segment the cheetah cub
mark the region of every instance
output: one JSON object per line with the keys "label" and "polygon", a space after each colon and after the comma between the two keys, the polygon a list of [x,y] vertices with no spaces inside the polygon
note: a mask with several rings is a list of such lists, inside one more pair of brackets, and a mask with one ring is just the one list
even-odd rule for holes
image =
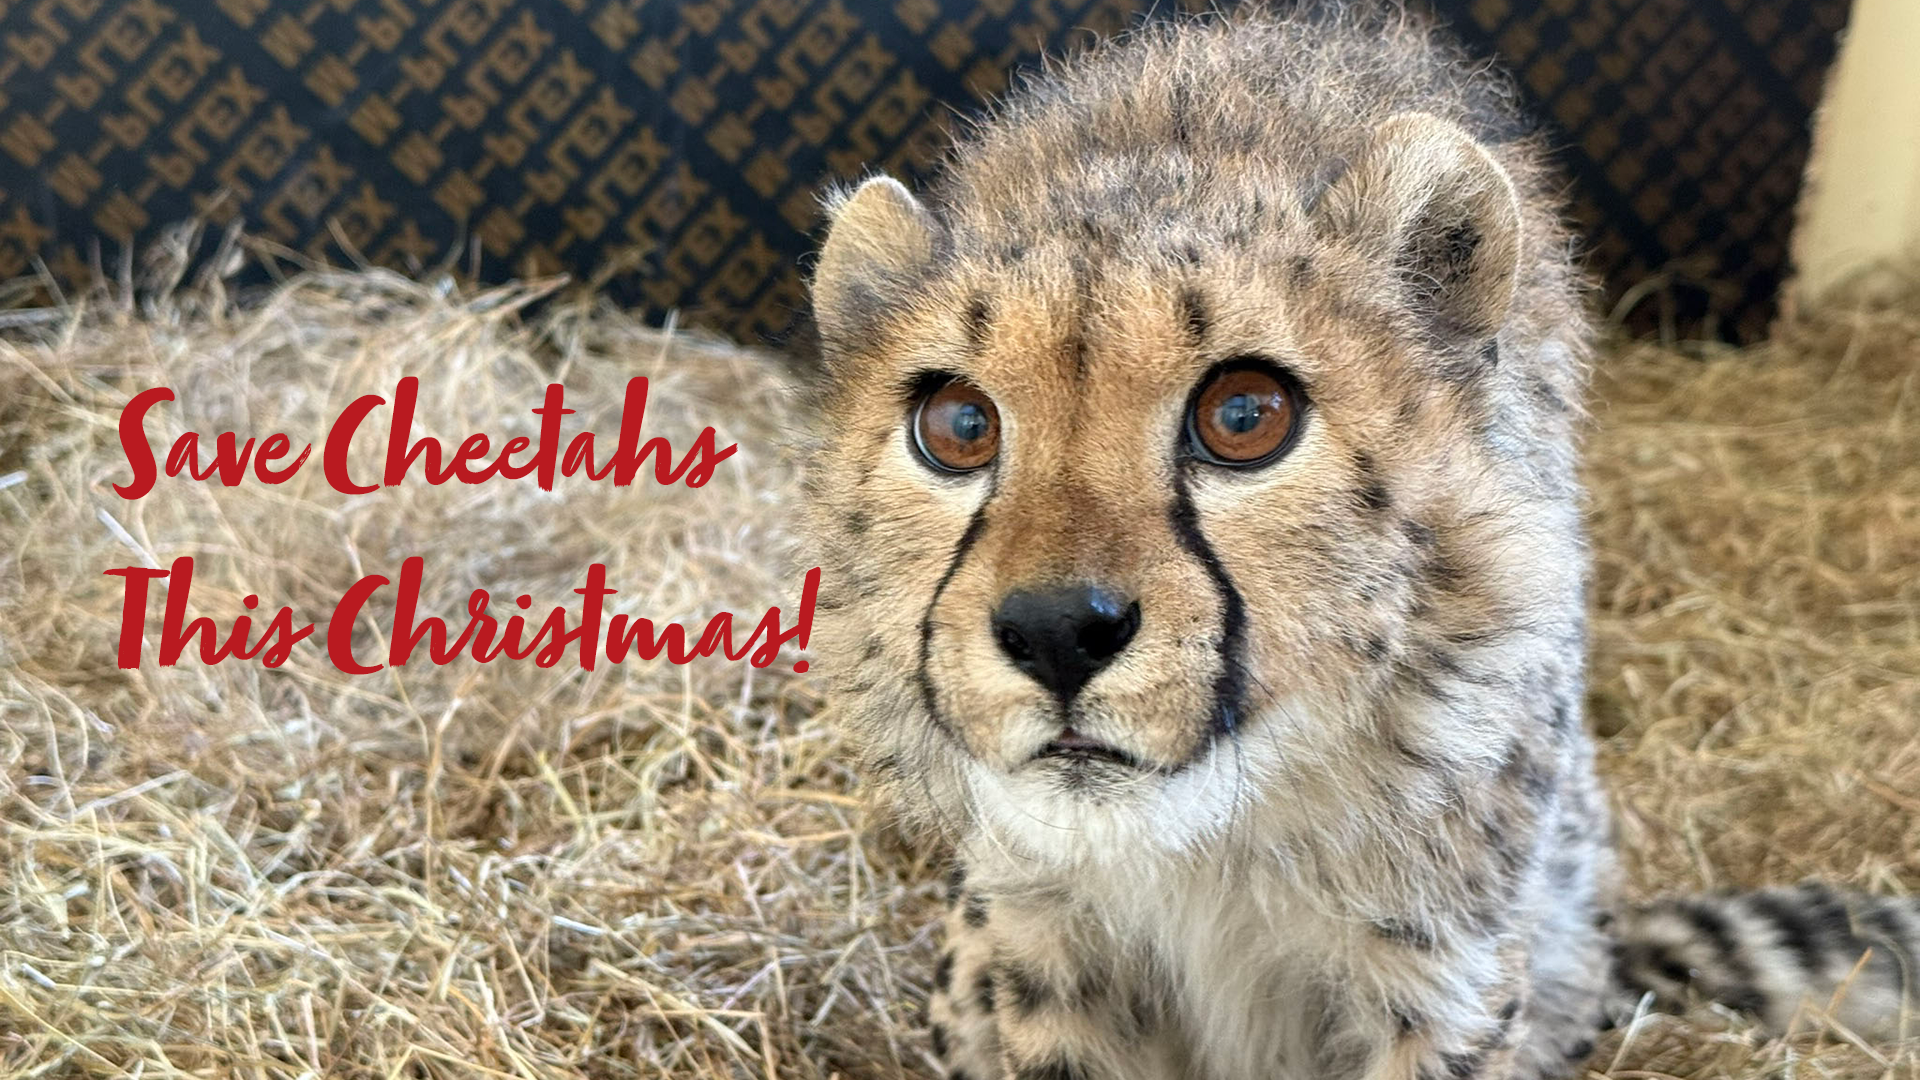
{"label": "cheetah cub", "polygon": [[809,482],[825,582],[818,647],[876,786],[903,819],[953,844],[952,906],[930,1006],[931,1044],[951,1077],[1450,1080],[1567,1075],[1581,1063],[1618,992],[1679,1004],[1704,994],[1785,1024],[1805,993],[1824,1003],[1862,957],[1839,1017],[1860,1032],[1888,1032],[1913,974],[1920,909],[1804,887],[1616,910],[1607,816],[1582,723],[1584,548],[1574,440],[1590,332],[1551,177],[1501,85],[1398,15],[1188,21],[1096,50],[1018,91],[961,143],[928,199],[878,177],[837,200],[812,287],[824,361],[820,440]]}

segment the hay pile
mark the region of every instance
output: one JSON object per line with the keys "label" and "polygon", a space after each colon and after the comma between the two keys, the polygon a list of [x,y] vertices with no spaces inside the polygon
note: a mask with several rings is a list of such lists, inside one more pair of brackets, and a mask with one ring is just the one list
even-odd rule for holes
{"label": "hay pile", "polygon": [[[101,571],[195,554],[194,608],[226,622],[249,592],[319,622],[355,577],[426,556],[425,610],[460,612],[472,587],[533,595],[536,612],[570,600],[588,562],[606,562],[623,611],[693,621],[797,600],[788,526],[794,462],[778,441],[792,408],[766,359],[646,328],[582,301],[521,317],[541,285],[463,293],[373,273],[309,275],[242,313],[210,300],[18,318],[0,347],[0,1075],[881,1077],[930,1072],[914,1019],[926,990],[937,876],[863,816],[817,684],[789,665],[631,663],[595,671],[467,661],[346,680],[311,640],[277,673],[239,662],[121,671],[114,663],[122,584]],[[1883,891],[1920,890],[1920,325],[1888,312],[1843,314],[1790,329],[1773,347],[1707,361],[1633,348],[1603,361],[1590,451],[1597,541],[1594,708],[1619,801],[1628,862],[1643,890],[1831,876]],[[321,484],[317,460],[283,488],[162,482],[152,495],[127,503],[114,422],[132,391],[164,383],[180,397],[148,421],[158,443],[183,430],[285,431],[306,442],[359,393],[388,393],[403,372],[422,376],[422,427],[450,443],[470,432],[530,433],[542,386],[563,378],[575,426],[609,433],[628,376],[654,377],[647,429],[682,446],[707,423],[742,448],[706,488],[490,482],[340,496]],[[1920,1074],[1913,1049],[1862,1048],[1810,1017],[1806,1033],[1772,1043],[1708,1019],[1651,1019],[1600,1049],[1592,1068],[1624,1078]],[[376,650],[380,605],[358,640]]]}

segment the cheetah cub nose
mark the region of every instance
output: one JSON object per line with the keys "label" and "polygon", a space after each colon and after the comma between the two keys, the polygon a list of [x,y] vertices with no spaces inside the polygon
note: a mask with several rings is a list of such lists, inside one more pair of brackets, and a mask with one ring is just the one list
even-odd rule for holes
{"label": "cheetah cub nose", "polygon": [[1077,585],[1048,591],[1016,591],[1005,596],[992,617],[992,628],[999,647],[1018,668],[1051,692],[1064,707],[1070,704],[1082,687],[1130,643],[1140,624],[1140,606],[1099,585]]}

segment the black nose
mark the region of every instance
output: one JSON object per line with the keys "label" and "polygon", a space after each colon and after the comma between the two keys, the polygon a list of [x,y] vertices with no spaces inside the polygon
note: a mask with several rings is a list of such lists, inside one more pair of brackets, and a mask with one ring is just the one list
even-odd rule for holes
{"label": "black nose", "polygon": [[1085,683],[1126,647],[1139,627],[1140,607],[1099,586],[1078,585],[1049,591],[1017,591],[1005,597],[991,619],[997,643],[1015,665],[1053,693],[1064,705],[1070,702]]}

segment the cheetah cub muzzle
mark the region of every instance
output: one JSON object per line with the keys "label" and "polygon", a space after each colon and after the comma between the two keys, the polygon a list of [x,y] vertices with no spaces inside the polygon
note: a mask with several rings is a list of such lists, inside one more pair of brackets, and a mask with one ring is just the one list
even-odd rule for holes
{"label": "cheetah cub muzzle", "polygon": [[1838,1018],[1863,1035],[1889,1032],[1913,973],[1920,909],[1806,887],[1616,909],[1607,819],[1582,721],[1584,544],[1573,451],[1590,331],[1549,175],[1504,86],[1399,15],[1282,18],[1265,15],[1183,22],[1092,51],[1016,92],[962,142],[925,200],[880,177],[837,199],[812,286],[824,360],[810,488],[824,586],[817,646],[877,791],[902,819],[955,847],[947,943],[932,978],[931,1045],[951,1077],[1453,1080],[1564,1076],[1579,1067],[1615,1000],[1683,1004],[1703,993],[1783,1025],[1806,994],[1823,1003],[1854,972]]}

